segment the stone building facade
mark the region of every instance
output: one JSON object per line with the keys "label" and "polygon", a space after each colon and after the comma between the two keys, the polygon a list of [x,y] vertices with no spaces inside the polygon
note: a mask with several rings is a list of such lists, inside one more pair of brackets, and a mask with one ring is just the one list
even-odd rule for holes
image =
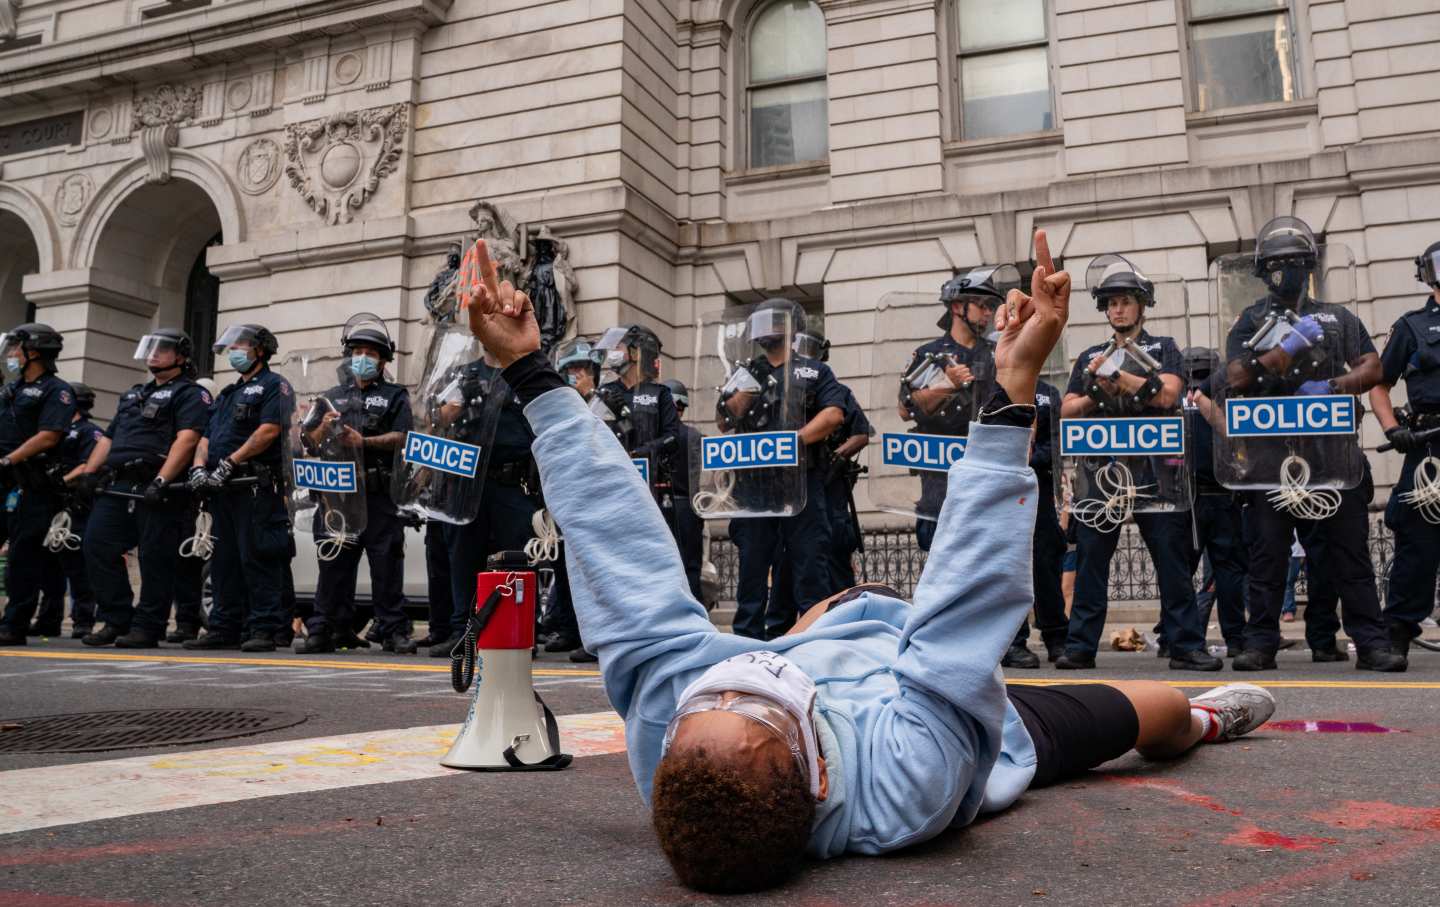
{"label": "stone building facade", "polygon": [[[138,373],[129,357],[137,336],[154,323],[186,323],[199,338],[237,319],[266,321],[289,349],[334,343],[348,314],[369,309],[389,320],[404,352],[403,379],[422,340],[423,294],[477,197],[500,203],[522,226],[546,224],[567,241],[578,278],[579,330],[592,334],[617,321],[645,321],[661,334],[671,373],[689,379],[698,317],[731,301],[786,293],[825,313],[836,371],[871,406],[873,311],[886,292],[932,293],[955,269],[990,261],[1028,265],[1030,231],[1044,226],[1072,269],[1103,252],[1129,253],[1144,268],[1185,278],[1195,306],[1205,306],[1208,262],[1244,248],[1272,215],[1294,213],[1354,252],[1361,314],[1378,337],[1422,295],[1409,261],[1440,234],[1440,7],[1435,0],[226,0],[0,0],[0,322],[17,323],[29,311],[67,333],[62,374],[100,388],[102,414]],[[1392,482],[1399,459],[1378,457],[1377,480]]]}

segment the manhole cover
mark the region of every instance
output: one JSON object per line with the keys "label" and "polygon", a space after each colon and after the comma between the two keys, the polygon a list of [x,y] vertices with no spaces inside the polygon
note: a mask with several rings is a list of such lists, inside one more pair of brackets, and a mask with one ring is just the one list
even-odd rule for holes
{"label": "manhole cover", "polygon": [[156,710],[116,711],[0,719],[0,753],[74,752],[81,753],[190,744],[245,736],[294,726],[306,720],[304,715],[256,709],[162,709]]}

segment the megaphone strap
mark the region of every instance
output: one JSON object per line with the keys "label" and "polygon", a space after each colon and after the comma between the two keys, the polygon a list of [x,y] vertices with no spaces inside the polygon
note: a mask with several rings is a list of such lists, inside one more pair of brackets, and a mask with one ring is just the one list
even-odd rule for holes
{"label": "megaphone strap", "polygon": [[556,718],[538,693],[534,692],[534,696],[544,715],[548,748],[552,755],[536,763],[526,763],[519,759],[515,751],[518,745],[529,737],[526,734],[515,738],[502,754],[507,763],[512,769],[526,771],[538,771],[561,770],[569,766],[573,760],[573,755],[560,752],[560,742]]}

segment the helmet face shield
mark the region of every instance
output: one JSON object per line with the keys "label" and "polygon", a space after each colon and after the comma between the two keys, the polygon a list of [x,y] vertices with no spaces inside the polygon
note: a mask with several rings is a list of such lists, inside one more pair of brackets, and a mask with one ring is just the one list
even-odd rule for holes
{"label": "helmet face shield", "polygon": [[792,343],[792,347],[795,353],[800,356],[820,361],[824,361],[828,356],[830,345],[829,341],[819,335],[808,332],[802,332],[796,334]]}
{"label": "helmet face shield", "polygon": [[366,312],[352,316],[346,323],[342,331],[342,346],[347,352],[359,345],[367,346],[377,351],[383,361],[390,361],[393,357],[394,345],[384,321],[376,315]]}
{"label": "helmet face shield", "polygon": [[258,332],[250,325],[233,325],[225,329],[212,347],[214,353],[218,355],[231,348],[256,350],[257,346]]}
{"label": "helmet face shield", "polygon": [[1417,266],[1417,280],[1432,288],[1440,286],[1440,243],[1432,246],[1416,260]]}
{"label": "helmet face shield", "polygon": [[789,320],[786,313],[776,308],[759,309],[752,313],[748,321],[748,330],[752,340],[762,343],[766,341],[782,339],[789,329]]}
{"label": "helmet face shield", "polygon": [[1142,307],[1155,305],[1154,284],[1143,272],[1122,256],[1107,254],[1098,257],[1092,261],[1086,272],[1086,284],[1096,302],[1097,309],[1103,312],[1108,309],[1110,299],[1119,296],[1132,296]]}
{"label": "helmet face shield", "polygon": [[0,358],[5,358],[21,355],[24,336],[13,332],[7,332],[0,335]]}
{"label": "helmet face shield", "polygon": [[149,361],[153,356],[169,354],[179,355],[180,343],[176,338],[158,334],[146,334],[139,341],[132,358],[139,361]]}

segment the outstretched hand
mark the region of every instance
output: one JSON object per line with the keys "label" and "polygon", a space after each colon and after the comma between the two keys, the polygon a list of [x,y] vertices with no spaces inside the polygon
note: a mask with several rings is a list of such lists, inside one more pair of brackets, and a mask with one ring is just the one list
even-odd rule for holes
{"label": "outstretched hand", "polygon": [[526,293],[518,290],[508,281],[499,281],[495,263],[490,257],[484,239],[479,239],[467,253],[461,265],[457,292],[461,308],[467,311],[471,331],[503,368],[530,353],[540,349],[540,333],[532,304]]}
{"label": "outstretched hand", "polygon": [[1030,295],[1014,289],[1009,292],[1006,302],[997,311],[995,324],[999,335],[995,355],[998,382],[1014,403],[1032,403],[1039,374],[1068,321],[1071,281],[1068,272],[1056,271],[1045,230],[1035,232],[1035,253],[1037,265],[1032,276]]}

